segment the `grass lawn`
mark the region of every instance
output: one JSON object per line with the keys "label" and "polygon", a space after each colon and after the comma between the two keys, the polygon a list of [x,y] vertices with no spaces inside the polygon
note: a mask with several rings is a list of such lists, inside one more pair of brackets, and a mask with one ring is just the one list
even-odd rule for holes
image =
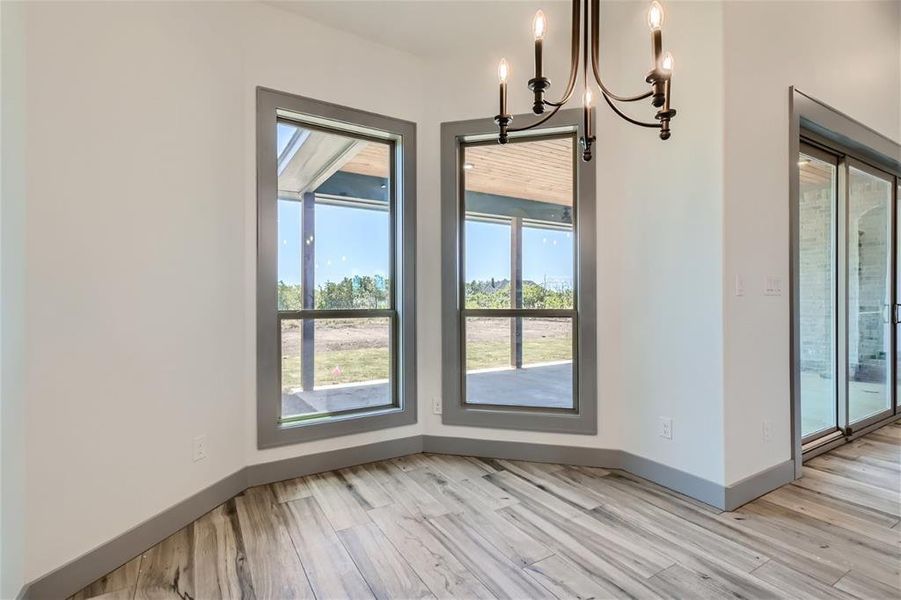
{"label": "grass lawn", "polygon": [[[342,384],[361,383],[389,378],[390,366],[388,352],[388,321],[383,319],[318,320],[315,341],[316,352],[314,372],[315,387]],[[511,350],[509,334],[510,319],[488,318],[472,320],[473,327],[467,331],[467,370],[509,367]],[[572,359],[572,339],[569,321],[557,319],[528,319],[524,323],[523,358],[525,365]],[[282,339],[282,384],[285,391],[301,388],[300,321],[283,322]]]}
{"label": "grass lawn", "polygon": [[[338,351],[324,352],[317,354],[314,374],[315,386],[364,382],[388,379],[389,372],[388,356],[384,348],[360,348]],[[565,360],[570,360],[572,356],[572,340],[568,337],[560,337],[529,341],[525,341],[523,351],[525,364]],[[510,365],[510,343],[498,342],[477,342],[469,345],[467,356],[467,370],[490,368],[505,367]],[[285,389],[298,389],[301,384],[300,361],[295,357],[282,357],[282,384]]]}
{"label": "grass lawn", "polygon": [[[314,377],[314,385],[318,386],[389,379],[389,357],[384,348],[360,348],[318,353],[315,360]],[[282,384],[284,388],[295,389],[301,387],[301,376],[300,361],[295,357],[282,357]]]}
{"label": "grass lawn", "polygon": [[[567,336],[545,338],[538,340],[523,340],[523,361],[525,365],[552,361],[571,360],[572,356],[572,338]],[[467,370],[506,367],[510,366],[511,347],[509,342],[505,341],[485,342],[473,342],[467,345]]]}

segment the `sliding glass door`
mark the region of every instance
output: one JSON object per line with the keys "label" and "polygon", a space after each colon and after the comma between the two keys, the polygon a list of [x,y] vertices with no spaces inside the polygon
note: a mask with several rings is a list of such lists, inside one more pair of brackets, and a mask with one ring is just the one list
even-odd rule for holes
{"label": "sliding glass door", "polygon": [[892,219],[892,178],[860,163],[848,161],[848,360],[848,424],[853,425],[892,409],[892,387],[893,314],[892,263],[893,252]]}
{"label": "sliding glass door", "polygon": [[[895,304],[892,311],[891,317],[895,325],[895,341],[894,354],[895,378],[894,393],[896,414],[901,411],[898,406],[901,402],[901,351],[898,350],[901,343],[901,277],[897,272],[901,263],[901,227],[895,227],[895,263],[896,267],[895,282]],[[896,223],[901,213],[901,205],[901,177],[896,177],[895,195],[893,204],[895,209]]]}
{"label": "sliding glass door", "polygon": [[797,322],[796,369],[800,406],[802,443],[807,444],[848,435],[895,413],[901,386],[898,340],[901,333],[901,280],[896,273],[901,249],[897,227],[898,177],[838,152],[802,143],[798,160],[799,189],[797,198],[795,318]]}
{"label": "sliding glass door", "polygon": [[837,185],[837,158],[811,147],[804,146],[799,159],[800,192],[799,197],[799,281],[800,384],[803,439],[810,439],[836,431],[838,427],[837,398],[837,295],[836,291]]}

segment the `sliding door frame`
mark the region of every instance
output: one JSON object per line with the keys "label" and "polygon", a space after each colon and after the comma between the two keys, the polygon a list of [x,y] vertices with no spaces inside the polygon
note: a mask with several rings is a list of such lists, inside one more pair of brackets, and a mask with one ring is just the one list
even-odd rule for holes
{"label": "sliding door frame", "polygon": [[[864,125],[824,103],[790,86],[789,91],[789,143],[790,289],[790,371],[792,438],[791,456],[794,461],[796,478],[801,477],[803,460],[852,440],[884,424],[900,417],[897,372],[898,332],[901,307],[899,303],[898,252],[898,187],[901,182],[901,144]],[[837,429],[831,433],[819,433],[803,438],[801,429],[800,334],[800,261],[799,257],[800,195],[800,180],[797,160],[803,147],[812,147],[838,158],[836,213],[836,302],[837,324],[836,331]],[[851,166],[888,176],[892,183],[889,217],[892,229],[888,244],[890,340],[886,366],[889,380],[890,408],[854,423],[849,423],[848,368],[848,227],[849,171]]]}

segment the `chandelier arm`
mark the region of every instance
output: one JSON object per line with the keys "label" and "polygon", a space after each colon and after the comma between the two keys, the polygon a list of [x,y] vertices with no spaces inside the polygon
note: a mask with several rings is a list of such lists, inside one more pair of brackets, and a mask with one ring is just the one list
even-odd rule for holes
{"label": "chandelier arm", "polygon": [[605,100],[610,107],[619,117],[632,124],[644,127],[660,129],[662,125],[659,123],[651,123],[639,121],[630,117],[620,110],[604,92],[603,96]]}
{"label": "chandelier arm", "polygon": [[569,78],[567,86],[561,99],[557,102],[546,100],[542,101],[546,105],[559,108],[566,104],[572,96],[577,79],[579,58],[580,24],[580,0],[572,0],[571,41],[571,66]]}
{"label": "chandelier arm", "polygon": [[534,123],[527,126],[520,127],[516,128],[508,128],[507,131],[511,133],[526,131],[532,129],[541,125],[547,121],[555,115],[560,109],[562,105],[554,105],[554,108],[548,113],[540,119]]}
{"label": "chandelier arm", "polygon": [[[636,102],[653,96],[653,90],[648,91],[634,96],[621,96],[614,93],[605,85],[600,74],[599,63],[599,53],[600,19],[599,15],[600,7],[600,0],[591,0],[592,7],[591,26],[591,65],[595,80],[606,97],[621,102]],[[585,43],[590,43],[587,39]]]}

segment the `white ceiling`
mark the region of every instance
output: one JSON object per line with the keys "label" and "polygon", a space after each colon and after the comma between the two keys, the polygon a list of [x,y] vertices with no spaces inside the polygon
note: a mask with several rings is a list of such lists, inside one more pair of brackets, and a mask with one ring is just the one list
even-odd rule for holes
{"label": "white ceiling", "polygon": [[293,12],[328,26],[347,31],[369,40],[426,58],[447,56],[452,54],[480,52],[510,44],[528,43],[531,39],[531,20],[535,11],[541,7],[548,17],[549,34],[568,40],[570,24],[570,0],[311,0],[269,0],[268,4]]}

